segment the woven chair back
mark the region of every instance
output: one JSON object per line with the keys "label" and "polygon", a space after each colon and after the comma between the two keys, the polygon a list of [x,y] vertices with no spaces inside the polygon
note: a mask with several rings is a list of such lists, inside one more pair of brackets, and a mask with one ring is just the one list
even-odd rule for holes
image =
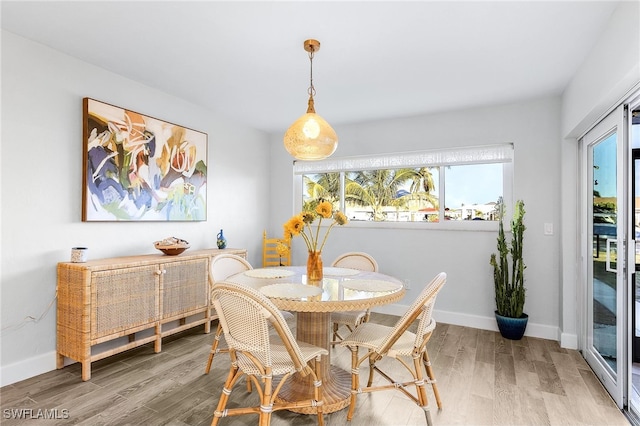
{"label": "woven chair back", "polygon": [[420,347],[424,341],[424,335],[435,328],[435,321],[432,317],[433,308],[435,304],[436,296],[444,285],[447,277],[446,273],[442,272],[433,278],[407,310],[376,350],[377,354],[385,354],[411,325],[416,319],[420,318],[416,333],[415,347]]}
{"label": "woven chair back", "polygon": [[361,252],[349,252],[341,255],[333,261],[331,266],[336,267],[355,269],[365,271],[378,272],[378,265],[375,259],[367,253]]}
{"label": "woven chair back", "polygon": [[213,257],[210,268],[211,274],[211,278],[214,283],[217,282],[222,281],[234,274],[253,269],[252,265],[245,259],[239,256],[231,254],[222,254]]}
{"label": "woven chair back", "polygon": [[265,296],[258,291],[242,285],[223,281],[214,283],[212,294],[212,299],[229,347],[257,358],[264,367],[272,367],[274,360],[272,356],[269,328],[269,324],[276,330],[280,341],[285,347],[292,361],[298,371],[302,370],[307,365],[302,361],[303,356],[288,325],[277,307]]}

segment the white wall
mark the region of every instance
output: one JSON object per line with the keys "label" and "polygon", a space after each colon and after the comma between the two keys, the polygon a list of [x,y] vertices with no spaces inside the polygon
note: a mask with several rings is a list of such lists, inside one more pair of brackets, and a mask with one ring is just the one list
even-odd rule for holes
{"label": "white wall", "polygon": [[[231,122],[209,111],[3,31],[2,36],[2,145],[1,171],[2,197],[1,322],[1,381],[3,385],[55,369],[56,319],[55,303],[39,322],[22,321],[28,317],[40,317],[55,297],[57,262],[69,260],[71,246],[88,246],[90,258],[97,258],[156,252],[151,242],[169,236],[179,236],[189,241],[193,249],[215,247],[216,233],[223,227],[230,247],[248,248],[251,262],[256,263],[261,259],[262,230],[267,224],[267,217],[258,213],[268,204],[269,153],[267,135]],[[81,223],[82,143],[82,97],[90,97],[208,133],[208,214],[205,222],[109,223]]]}
{"label": "white wall", "polygon": [[580,261],[578,241],[580,233],[578,195],[580,186],[578,161],[579,153],[577,139],[635,91],[640,90],[640,1],[628,1],[619,3],[601,37],[567,87],[562,97],[562,134],[564,138],[561,151],[562,167],[561,191],[562,231],[562,293],[561,344],[567,347],[579,347],[581,310],[584,306],[586,294],[585,284],[580,281]]}
{"label": "white wall", "polygon": [[620,1],[598,42],[573,78],[563,94],[562,103],[562,136],[567,137],[579,137],[619,103],[623,97],[639,87],[640,79],[640,1]]}
{"label": "white wall", "polygon": [[[560,98],[544,98],[506,105],[334,127],[340,139],[336,157],[461,146],[469,146],[513,142],[515,147],[514,197],[525,201],[527,230],[524,247],[527,294],[525,311],[530,315],[527,335],[558,339],[560,319],[560,210],[560,194],[558,184],[560,180]],[[428,281],[439,271],[448,272],[448,280],[438,299],[435,319],[445,322],[495,330],[492,270],[489,261],[490,254],[495,252],[497,232],[377,229],[363,229],[348,225],[334,230],[323,252],[324,262],[330,262],[342,251],[368,251],[378,260],[382,272],[411,281],[412,287],[400,305],[379,309],[388,312],[402,312]],[[272,196],[270,229],[282,233],[282,224],[293,214],[292,159],[283,148],[281,135],[273,135],[271,153],[273,168],[270,185],[280,190]],[[297,264],[305,261],[304,244],[294,238],[294,258]],[[554,223],[554,236],[543,236],[543,223]]]}

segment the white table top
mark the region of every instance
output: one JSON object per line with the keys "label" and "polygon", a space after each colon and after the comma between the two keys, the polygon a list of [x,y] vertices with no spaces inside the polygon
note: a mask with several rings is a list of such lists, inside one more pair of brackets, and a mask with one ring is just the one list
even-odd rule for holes
{"label": "white table top", "polygon": [[249,286],[259,290],[264,287],[264,292],[279,308],[301,312],[329,312],[355,310],[391,303],[401,299],[405,292],[402,282],[396,278],[377,272],[370,272],[344,268],[327,267],[323,269],[323,278],[322,283],[307,283],[306,266],[294,266],[292,267],[258,268],[233,275],[225,280],[232,282]]}

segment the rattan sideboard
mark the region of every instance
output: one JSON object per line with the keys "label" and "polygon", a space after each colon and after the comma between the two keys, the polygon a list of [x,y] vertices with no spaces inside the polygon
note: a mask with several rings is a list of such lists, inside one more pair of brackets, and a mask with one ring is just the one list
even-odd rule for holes
{"label": "rattan sideboard", "polygon": [[247,251],[243,249],[208,249],[186,252],[177,256],[168,256],[160,254],[144,255],[92,260],[84,263],[59,262],[57,269],[57,368],[63,368],[65,357],[81,362],[83,382],[91,378],[91,362],[152,342],[155,352],[160,352],[163,337],[203,324],[206,333],[210,332],[210,322],[217,317],[209,299],[209,267],[211,259],[219,254],[228,253],[239,255],[246,258]]}

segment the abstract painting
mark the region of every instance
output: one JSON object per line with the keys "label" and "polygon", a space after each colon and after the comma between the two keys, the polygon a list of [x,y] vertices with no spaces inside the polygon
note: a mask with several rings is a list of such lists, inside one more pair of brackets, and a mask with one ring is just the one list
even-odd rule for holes
{"label": "abstract painting", "polygon": [[83,130],[84,148],[82,221],[206,221],[207,193],[207,134],[147,116],[89,98],[83,98]]}

